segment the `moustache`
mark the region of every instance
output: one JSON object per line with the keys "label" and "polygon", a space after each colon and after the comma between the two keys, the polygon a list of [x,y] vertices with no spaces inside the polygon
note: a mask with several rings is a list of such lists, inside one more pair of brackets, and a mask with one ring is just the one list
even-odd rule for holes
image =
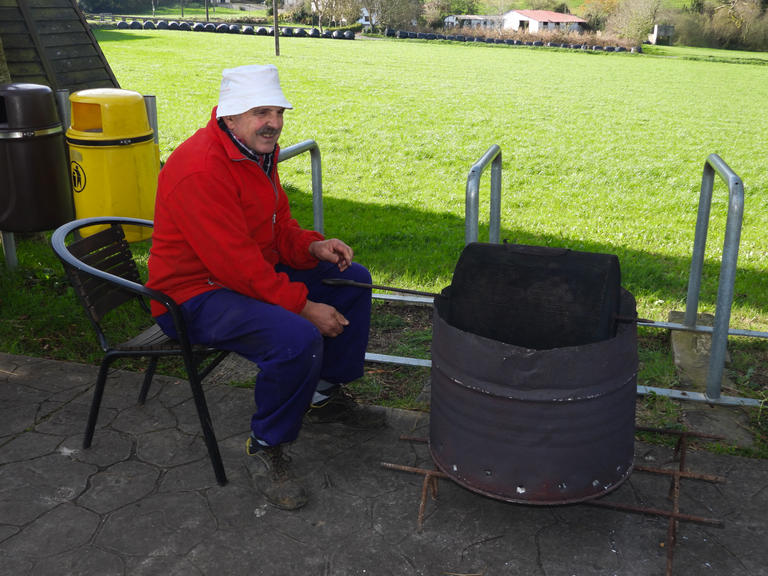
{"label": "moustache", "polygon": [[273,128],[269,128],[265,127],[258,130],[256,132],[257,135],[262,137],[269,138],[273,137],[279,134],[279,130]]}

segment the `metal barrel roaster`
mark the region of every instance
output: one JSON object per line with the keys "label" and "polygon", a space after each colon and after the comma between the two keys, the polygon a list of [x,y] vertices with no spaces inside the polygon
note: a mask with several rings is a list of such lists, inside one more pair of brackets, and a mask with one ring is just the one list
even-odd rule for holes
{"label": "metal barrel roaster", "polygon": [[618,487],[631,473],[633,464],[636,385],[638,363],[634,297],[621,287],[617,256],[536,247],[478,244],[468,244],[458,262],[451,285],[434,300],[430,432],[430,451],[435,464],[457,483],[477,493],[505,501],[547,505],[566,504],[596,498]]}

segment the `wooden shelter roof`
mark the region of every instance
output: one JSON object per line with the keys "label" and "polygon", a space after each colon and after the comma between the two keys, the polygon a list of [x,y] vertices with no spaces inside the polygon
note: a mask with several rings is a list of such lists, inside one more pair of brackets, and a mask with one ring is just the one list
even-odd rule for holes
{"label": "wooden shelter roof", "polygon": [[89,88],[120,88],[113,73],[75,0],[0,0],[0,38],[3,48],[0,54],[13,82],[44,84],[55,90],[67,89],[71,92]]}

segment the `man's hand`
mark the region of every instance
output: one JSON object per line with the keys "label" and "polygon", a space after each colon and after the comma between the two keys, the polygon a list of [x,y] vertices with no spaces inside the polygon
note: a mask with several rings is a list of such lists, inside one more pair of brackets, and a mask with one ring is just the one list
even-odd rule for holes
{"label": "man's hand", "polygon": [[339,239],[334,238],[321,241],[316,241],[311,243],[308,248],[311,255],[321,261],[326,261],[337,264],[340,271],[344,271],[351,265],[353,257],[353,250],[347,245]]}
{"label": "man's hand", "polygon": [[349,321],[332,306],[307,300],[306,304],[300,315],[314,324],[323,336],[329,337],[333,337],[337,336],[343,332],[345,326],[349,325]]}

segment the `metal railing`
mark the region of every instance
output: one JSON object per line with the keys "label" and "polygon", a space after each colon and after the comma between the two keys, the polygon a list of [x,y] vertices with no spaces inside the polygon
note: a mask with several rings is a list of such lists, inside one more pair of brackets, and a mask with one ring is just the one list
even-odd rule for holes
{"label": "metal railing", "polygon": [[[703,171],[685,313],[682,324],[666,322],[640,322],[639,325],[668,329],[712,334],[710,354],[705,394],[673,391],[662,392],[666,389],[647,388],[648,391],[678,398],[691,399],[723,404],[760,405],[761,401],[745,398],[721,396],[721,385],[725,364],[728,335],[768,338],[768,332],[733,329],[729,327],[744,207],[744,188],[741,179],[717,154],[711,154],[706,160]],[[728,209],[713,327],[697,325],[699,298],[714,185],[716,174],[727,184],[729,197]]]}
{"label": "metal railing", "polygon": [[[760,401],[747,398],[721,396],[721,384],[724,368],[728,335],[768,338],[768,333],[729,328],[730,315],[734,291],[734,285],[744,205],[744,194],[742,181],[717,154],[711,154],[706,160],[703,173],[685,316],[682,324],[668,322],[640,321],[637,325],[673,330],[679,330],[712,334],[712,342],[706,394],[645,386],[638,386],[638,394],[653,393],[679,399],[695,400],[728,405],[760,406]],[[713,328],[696,324],[699,297],[711,203],[716,173],[727,183],[729,192],[729,204],[714,324]],[[479,200],[480,180],[487,168],[491,165],[489,237],[491,243],[500,243],[502,154],[500,146],[493,144],[471,168],[467,177],[465,207],[465,243],[477,242],[479,234]],[[322,232],[323,222],[322,187],[319,149],[314,141],[309,140],[282,150],[278,161],[286,160],[306,151],[312,152],[312,180],[315,229]],[[366,361],[425,367],[431,367],[431,360],[370,353],[366,353]],[[432,297],[374,294],[373,298],[416,304],[432,304]]]}
{"label": "metal railing", "polygon": [[322,198],[322,179],[321,156],[319,147],[315,141],[310,139],[280,150],[278,159],[278,163],[292,158],[302,153],[306,152],[310,152],[311,170],[311,179],[313,199],[313,227],[316,232],[324,233],[323,199]]}
{"label": "metal railing", "polygon": [[467,179],[465,205],[465,244],[477,241],[479,232],[479,192],[480,178],[490,163],[491,165],[489,243],[500,243],[501,201],[501,185],[502,157],[501,148],[494,143],[485,153],[471,168]]}
{"label": "metal railing", "polygon": [[[500,243],[501,203],[501,186],[502,156],[500,147],[494,143],[470,169],[467,179],[465,202],[465,244],[478,241],[479,231],[479,190],[481,177],[489,165],[491,166],[490,220],[489,225],[489,242],[494,243]],[[365,359],[368,361],[430,368],[431,360],[408,357],[393,356],[373,353],[366,353]],[[374,298],[403,302],[413,304],[432,304],[433,298],[426,296],[413,296],[378,294],[373,294]]]}

